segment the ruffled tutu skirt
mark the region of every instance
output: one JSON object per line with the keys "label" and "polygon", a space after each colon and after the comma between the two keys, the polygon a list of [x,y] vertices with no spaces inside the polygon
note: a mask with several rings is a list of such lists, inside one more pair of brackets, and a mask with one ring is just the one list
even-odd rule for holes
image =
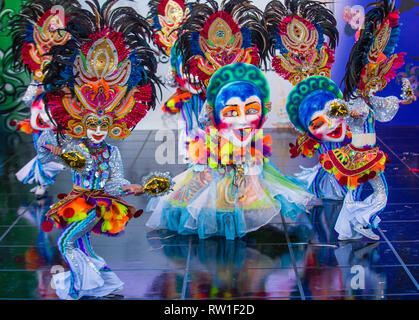
{"label": "ruffled tutu skirt", "polygon": [[260,167],[248,167],[240,183],[237,183],[237,172],[233,166],[222,166],[214,169],[205,165],[195,165],[174,178],[175,183],[174,191],[163,197],[151,199],[146,210],[153,213],[145,225],[154,229],[168,229],[184,235],[197,234],[201,238],[207,238],[213,236],[223,236],[231,240],[242,237],[247,233],[256,230],[269,222],[277,215],[281,213],[286,218],[295,219],[299,213],[306,211],[306,206],[315,197],[287,179],[270,162],[266,162]]}

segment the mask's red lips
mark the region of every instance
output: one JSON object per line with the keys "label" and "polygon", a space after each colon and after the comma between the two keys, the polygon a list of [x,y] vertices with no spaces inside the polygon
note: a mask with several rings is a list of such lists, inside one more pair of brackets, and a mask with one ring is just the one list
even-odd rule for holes
{"label": "mask's red lips", "polygon": [[241,141],[245,141],[249,137],[253,130],[252,128],[242,128],[240,129],[233,129],[233,132],[236,137]]}
{"label": "mask's red lips", "polygon": [[38,114],[36,118],[36,125],[40,128],[49,128],[49,125],[45,123],[42,119],[39,114]]}
{"label": "mask's red lips", "polygon": [[92,135],[92,137],[96,140],[100,140],[105,136],[103,135]]}
{"label": "mask's red lips", "polygon": [[331,137],[332,138],[337,138],[341,137],[342,133],[342,124],[341,124],[332,132],[327,134],[327,136]]}

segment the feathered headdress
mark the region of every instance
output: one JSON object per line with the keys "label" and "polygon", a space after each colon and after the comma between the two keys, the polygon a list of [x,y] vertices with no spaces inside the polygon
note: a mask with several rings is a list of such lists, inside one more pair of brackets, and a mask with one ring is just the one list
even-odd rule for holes
{"label": "feathered headdress", "polygon": [[372,87],[378,91],[383,89],[391,79],[393,79],[396,75],[395,69],[400,68],[404,63],[404,53],[391,54],[393,53],[400,35],[399,11],[395,9],[395,1],[383,0],[367,5],[371,8],[365,16],[364,25],[360,32],[359,36],[351,51],[348,62],[346,66],[346,72],[342,82],[346,85],[343,94],[345,99],[353,98],[359,95],[365,97],[369,97]]}
{"label": "feathered headdress", "polygon": [[189,13],[190,9],[190,5],[186,4],[186,1],[182,0],[151,0],[148,4],[150,9],[148,18],[153,20],[154,32],[153,41],[165,55],[169,56],[172,48],[177,39],[178,29],[185,18]]}
{"label": "feathered headdress", "polygon": [[198,79],[207,86],[213,73],[223,66],[237,62],[250,63],[259,67],[261,60],[265,60],[265,54],[267,34],[262,22],[263,13],[248,0],[235,0],[223,1],[219,7],[215,0],[207,0],[207,3],[198,3],[193,5],[189,18],[183,23],[179,32],[178,44],[177,48],[183,57],[184,70],[186,74]]}
{"label": "feathered headdress", "polygon": [[130,134],[130,130],[145,116],[150,107],[155,108],[155,84],[161,84],[155,75],[157,66],[154,56],[155,52],[149,47],[147,40],[151,40],[152,30],[147,21],[130,7],[111,8],[117,1],[106,1],[101,7],[97,0],[85,2],[90,6],[91,10],[77,9],[70,15],[66,30],[74,37],[63,46],[53,48],[50,52],[52,56],[44,82],[47,92],[46,96],[50,113],[61,129],[65,129],[66,133],[74,137],[83,137],[86,133],[86,121],[91,117],[98,123],[108,123],[110,137],[117,139],[126,137]]}
{"label": "feathered headdress", "polygon": [[284,4],[277,0],[269,2],[265,9],[264,16],[266,28],[271,36],[270,40],[269,49],[270,53],[273,57],[272,62],[273,67],[277,74],[295,85],[307,77],[317,75],[330,77],[330,70],[332,65],[335,60],[334,55],[334,50],[338,41],[338,31],[336,27],[336,21],[331,11],[326,8],[324,4],[317,1],[297,0],[285,0]]}
{"label": "feathered headdress", "polygon": [[18,14],[14,15],[10,23],[11,32],[10,32],[13,42],[12,47],[14,58],[18,68],[25,66],[32,74],[34,79],[42,81],[44,74],[44,67],[49,63],[51,58],[47,53],[53,46],[63,45],[70,39],[71,35],[64,31],[66,24],[68,20],[66,15],[80,5],[76,1],[68,0],[28,0],[23,3],[21,10]]}

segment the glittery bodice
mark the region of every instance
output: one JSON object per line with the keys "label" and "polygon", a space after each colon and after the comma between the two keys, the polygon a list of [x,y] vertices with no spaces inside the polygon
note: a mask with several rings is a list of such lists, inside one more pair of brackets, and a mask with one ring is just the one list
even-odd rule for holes
{"label": "glittery bodice", "polygon": [[[98,145],[92,145],[87,138],[77,139],[67,137],[62,144],[63,152],[70,151],[76,151],[83,155],[86,159],[86,164],[84,168],[80,170],[71,169],[73,183],[78,186],[87,189],[103,189],[108,193],[115,196],[120,194],[119,187],[130,184],[130,182],[124,178],[122,159],[118,148],[110,145],[104,142]],[[41,147],[47,144],[57,145],[55,134],[50,130],[44,132],[38,140],[38,154],[39,160],[43,163],[54,161],[62,162],[61,158],[54,155],[47,150]]]}
{"label": "glittery bodice", "polygon": [[393,119],[399,108],[399,100],[396,96],[382,97],[374,96],[369,98],[369,103],[360,97],[349,101],[348,103],[349,115],[350,115],[352,111],[355,111],[361,115],[357,118],[353,118],[347,115],[346,122],[353,134],[375,133],[375,120],[382,122],[387,122]]}

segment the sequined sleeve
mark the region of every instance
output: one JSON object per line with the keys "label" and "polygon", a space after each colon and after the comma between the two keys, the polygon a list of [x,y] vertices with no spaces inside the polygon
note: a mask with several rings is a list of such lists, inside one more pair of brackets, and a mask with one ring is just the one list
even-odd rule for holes
{"label": "sequined sleeve", "polygon": [[120,187],[132,184],[124,178],[124,172],[122,160],[118,147],[112,146],[112,149],[110,158],[109,165],[111,169],[111,173],[109,178],[104,187],[105,192],[111,195],[117,196],[121,194]]}
{"label": "sequined sleeve", "polygon": [[[51,144],[55,146],[59,146],[57,142],[56,135],[53,130],[47,130],[42,133],[37,142],[38,150],[37,156],[39,161],[44,164],[48,162],[54,161],[64,165],[67,167],[67,165],[60,157],[53,154],[47,149],[41,147],[46,145]],[[87,150],[80,145],[80,140],[64,135],[64,138],[60,141],[63,152],[71,151],[75,151],[80,153],[86,160],[86,164],[84,168],[78,171],[81,174],[85,174],[92,170],[92,164],[93,160]]]}
{"label": "sequined sleeve", "polygon": [[[347,104],[348,110],[349,112],[347,118],[346,116],[346,121],[347,125],[351,128],[352,133],[364,133],[364,123],[370,111],[368,106],[362,98],[358,97],[359,98],[349,100]],[[351,116],[352,112],[355,112],[359,114],[359,117],[355,118]]]}
{"label": "sequined sleeve", "polygon": [[393,96],[383,97],[373,96],[375,97],[371,97],[371,102],[373,106],[374,111],[375,119],[380,122],[387,122],[392,120],[396,114],[399,108],[399,101],[400,101],[397,97]]}
{"label": "sequined sleeve", "polygon": [[42,147],[48,144],[51,144],[55,146],[59,145],[57,143],[56,136],[53,130],[45,130],[38,139],[37,142],[37,147],[38,151],[37,156],[38,156],[38,160],[43,164],[53,161],[58,161],[56,162],[62,163],[61,158],[55,155],[54,155],[48,150]]}

